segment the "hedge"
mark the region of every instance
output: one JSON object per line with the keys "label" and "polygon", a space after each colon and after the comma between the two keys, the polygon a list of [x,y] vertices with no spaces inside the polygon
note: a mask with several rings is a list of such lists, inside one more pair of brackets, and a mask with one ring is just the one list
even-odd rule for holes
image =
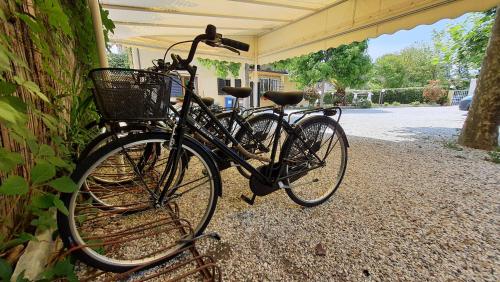
{"label": "hedge", "polygon": [[[387,102],[389,103],[398,102],[402,104],[409,104],[412,102],[418,101],[422,104],[424,102],[423,95],[423,88],[414,88],[410,89],[387,89],[384,94],[383,99],[381,103]],[[373,94],[371,101],[378,105],[381,92],[381,90],[368,90]],[[347,103],[350,104],[352,103],[353,95],[352,91],[349,91],[347,95]]]}

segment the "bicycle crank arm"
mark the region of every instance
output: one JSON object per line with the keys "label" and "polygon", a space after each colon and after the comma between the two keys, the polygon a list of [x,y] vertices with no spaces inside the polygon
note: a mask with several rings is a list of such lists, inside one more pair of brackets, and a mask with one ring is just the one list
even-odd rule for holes
{"label": "bicycle crank arm", "polygon": [[220,242],[221,238],[219,234],[215,232],[210,232],[212,233],[205,233],[201,235],[191,238],[181,239],[176,242],[181,243],[191,243],[203,238],[208,237],[212,238]]}

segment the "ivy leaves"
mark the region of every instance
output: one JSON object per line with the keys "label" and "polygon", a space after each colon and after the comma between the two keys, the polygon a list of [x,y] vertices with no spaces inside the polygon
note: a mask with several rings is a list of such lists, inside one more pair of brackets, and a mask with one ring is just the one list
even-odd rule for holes
{"label": "ivy leaves", "polygon": [[199,63],[207,68],[212,68],[214,69],[217,76],[221,78],[225,78],[228,77],[229,73],[234,77],[238,77],[241,66],[241,63],[230,62],[226,61],[213,60],[204,58],[198,58]]}
{"label": "ivy leaves", "polygon": [[5,180],[0,187],[0,194],[11,196],[14,195],[22,195],[26,194],[29,190],[29,188],[28,184],[24,178],[16,175],[12,175]]}

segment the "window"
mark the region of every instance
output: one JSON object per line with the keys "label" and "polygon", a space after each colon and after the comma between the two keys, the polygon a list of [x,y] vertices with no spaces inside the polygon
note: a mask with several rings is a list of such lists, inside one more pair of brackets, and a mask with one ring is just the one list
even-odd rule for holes
{"label": "window", "polygon": [[278,91],[282,89],[281,83],[280,79],[274,78],[259,78],[259,94],[262,94],[268,91]]}
{"label": "window", "polygon": [[226,93],[222,91],[222,88],[225,86],[231,86],[231,80],[229,79],[225,79],[219,78],[217,79],[218,95],[226,95]]}
{"label": "window", "polygon": [[235,79],[235,87],[241,87],[241,79]]}

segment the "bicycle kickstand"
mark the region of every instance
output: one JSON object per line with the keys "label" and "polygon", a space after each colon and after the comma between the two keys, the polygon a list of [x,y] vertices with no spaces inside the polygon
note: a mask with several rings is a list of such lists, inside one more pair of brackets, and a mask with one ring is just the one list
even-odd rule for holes
{"label": "bicycle kickstand", "polygon": [[241,197],[241,199],[247,203],[247,204],[252,205],[254,204],[256,198],[256,194],[253,194],[252,198],[251,199],[246,196],[242,194]]}

